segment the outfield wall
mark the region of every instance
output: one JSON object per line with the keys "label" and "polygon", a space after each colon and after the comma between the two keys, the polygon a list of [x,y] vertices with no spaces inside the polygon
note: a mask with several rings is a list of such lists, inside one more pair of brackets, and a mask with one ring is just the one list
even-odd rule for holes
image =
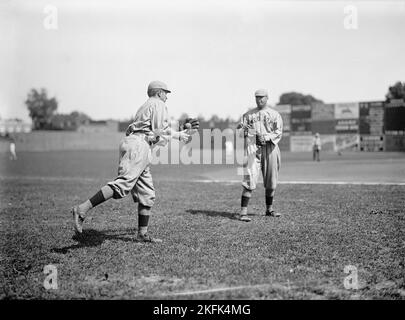
{"label": "outfield wall", "polygon": [[[47,151],[70,150],[117,150],[121,138],[124,137],[125,133],[119,132],[82,133],[81,132],[59,131],[35,131],[28,133],[18,133],[16,140],[16,151]],[[9,142],[3,138],[0,142],[0,152],[8,152],[9,148]]]}

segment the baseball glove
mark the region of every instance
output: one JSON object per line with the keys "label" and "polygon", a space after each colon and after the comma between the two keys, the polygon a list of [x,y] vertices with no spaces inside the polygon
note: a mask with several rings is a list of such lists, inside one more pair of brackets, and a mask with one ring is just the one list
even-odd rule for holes
{"label": "baseball glove", "polygon": [[[200,124],[199,120],[196,118],[187,118],[180,126],[180,131],[182,131],[188,129],[198,129]],[[188,124],[190,125],[185,125]]]}

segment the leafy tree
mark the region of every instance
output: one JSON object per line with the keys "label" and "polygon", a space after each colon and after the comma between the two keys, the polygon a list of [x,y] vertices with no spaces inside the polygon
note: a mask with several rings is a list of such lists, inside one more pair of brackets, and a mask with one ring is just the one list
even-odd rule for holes
{"label": "leafy tree", "polygon": [[69,115],[70,119],[68,120],[72,121],[73,124],[74,122],[75,127],[85,124],[91,121],[91,118],[86,114],[81,112],[75,111],[74,111]]}
{"label": "leafy tree", "polygon": [[300,93],[296,92],[289,92],[281,95],[279,99],[279,105],[287,104],[294,105],[310,105],[313,103],[320,102],[318,103],[323,103],[323,101],[318,99],[317,99],[311,95],[304,95]]}
{"label": "leafy tree", "polygon": [[389,87],[388,93],[386,94],[386,98],[388,101],[392,99],[404,99],[405,101],[405,82],[402,83],[399,81],[394,84],[394,85]]}
{"label": "leafy tree", "polygon": [[185,119],[189,118],[189,115],[186,113],[182,113],[179,119],[180,122],[185,120]]}
{"label": "leafy tree", "polygon": [[210,121],[214,122],[212,123],[217,123],[222,121],[222,120],[218,115],[214,114],[213,114],[209,120]]}
{"label": "leafy tree", "polygon": [[57,109],[58,103],[55,98],[48,98],[46,89],[42,88],[39,92],[35,89],[31,89],[25,102],[27,106],[29,111],[29,115],[32,119],[35,130],[39,130],[50,129],[52,116]]}
{"label": "leafy tree", "polygon": [[71,121],[70,116],[65,114],[53,114],[51,118],[50,128],[48,129],[57,130],[73,130],[75,129],[73,125],[74,125]]}
{"label": "leafy tree", "polygon": [[85,114],[77,111],[74,111],[69,114],[56,114],[52,115],[50,129],[55,130],[77,130],[78,127],[91,121],[91,118]]}

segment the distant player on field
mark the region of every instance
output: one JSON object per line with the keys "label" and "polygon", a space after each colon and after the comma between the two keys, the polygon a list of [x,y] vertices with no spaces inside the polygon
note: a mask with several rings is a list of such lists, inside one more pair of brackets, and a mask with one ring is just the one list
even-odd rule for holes
{"label": "distant player on field", "polygon": [[321,142],[321,141],[319,133],[316,133],[313,140],[313,161],[320,161]]}
{"label": "distant player on field", "polygon": [[16,139],[11,135],[7,133],[6,136],[7,140],[8,138],[9,144],[10,160],[17,160],[16,147]]}
{"label": "distant player on field", "polygon": [[247,160],[243,167],[245,171],[242,185],[241,212],[235,216],[242,221],[252,221],[247,215],[247,207],[253,191],[256,187],[259,176],[259,172],[261,169],[265,189],[266,209],[265,215],[278,217],[281,215],[273,210],[273,200],[277,184],[281,159],[278,144],[282,136],[282,119],[279,113],[275,110],[267,105],[268,97],[268,90],[260,89],[255,92],[256,103],[257,107],[249,111],[243,115],[242,120],[238,127],[244,135],[245,139],[245,149]]}
{"label": "distant player on field", "polygon": [[119,199],[131,194],[135,203],[138,203],[138,230],[136,241],[141,242],[161,242],[160,239],[153,238],[148,235],[148,227],[151,210],[155,200],[155,191],[149,166],[151,161],[151,148],[155,145],[165,145],[171,137],[185,142],[189,141],[190,135],[186,133],[186,130],[177,132],[169,127],[169,117],[167,108],[165,104],[167,98],[167,94],[171,92],[163,82],[158,81],[154,81],[149,84],[147,92],[149,99],[138,109],[133,122],[126,131],[126,136],[121,140],[119,149],[120,153],[118,171],[118,175],[113,181],[109,182],[104,186],[92,197],[81,204],[72,208],[76,233],[82,233],[82,225],[85,219],[87,212],[92,208],[111,198]]}

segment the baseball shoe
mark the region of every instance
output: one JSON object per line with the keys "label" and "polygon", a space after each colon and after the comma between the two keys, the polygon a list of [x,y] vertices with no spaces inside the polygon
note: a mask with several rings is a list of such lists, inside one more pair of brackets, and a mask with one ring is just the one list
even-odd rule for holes
{"label": "baseball shoe", "polygon": [[278,213],[273,210],[269,211],[266,211],[265,216],[279,217],[281,216],[280,213]]}
{"label": "baseball shoe", "polygon": [[162,243],[162,240],[157,238],[154,238],[148,235],[149,234],[145,234],[143,235],[138,233],[138,234],[135,240],[137,242],[157,243]]}
{"label": "baseball shoe", "polygon": [[76,233],[81,234],[82,232],[82,228],[85,218],[82,216],[80,214],[78,210],[78,206],[74,206],[71,210],[74,220],[74,228],[76,232]]}
{"label": "baseball shoe", "polygon": [[247,215],[243,215],[237,214],[236,213],[235,218],[238,220],[246,222],[250,222],[251,221],[251,217],[250,219]]}

